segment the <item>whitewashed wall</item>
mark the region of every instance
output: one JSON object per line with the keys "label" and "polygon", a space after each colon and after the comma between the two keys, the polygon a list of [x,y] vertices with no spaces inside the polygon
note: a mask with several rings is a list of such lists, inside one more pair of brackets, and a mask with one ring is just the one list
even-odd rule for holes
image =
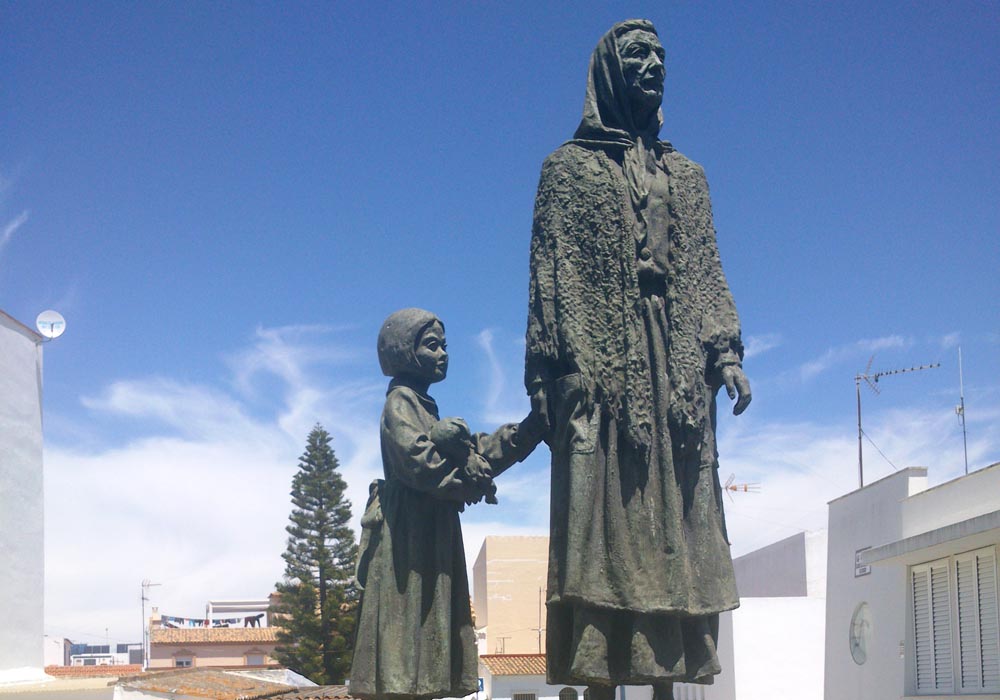
{"label": "whitewashed wall", "polygon": [[4,314],[0,313],[0,620],[0,683],[14,678],[18,669],[36,669],[40,674],[43,664],[43,604],[44,570],[42,438],[42,351],[36,335]]}
{"label": "whitewashed wall", "polygon": [[[874,566],[869,574],[855,576],[855,558],[857,550],[897,540],[903,535],[900,513],[904,499],[927,487],[926,468],[911,467],[902,470],[829,503],[829,543],[825,659],[825,696],[827,700],[882,700],[902,695],[904,680],[904,662],[899,653],[899,644],[905,633],[902,629],[905,595],[905,571]],[[852,613],[862,601],[869,604],[874,624],[868,661],[863,665],[856,664],[850,654],[849,635]]]}

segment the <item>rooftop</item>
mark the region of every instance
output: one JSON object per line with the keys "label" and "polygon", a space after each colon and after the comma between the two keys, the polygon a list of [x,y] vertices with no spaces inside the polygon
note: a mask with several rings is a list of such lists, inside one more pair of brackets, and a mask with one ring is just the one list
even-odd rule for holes
{"label": "rooftop", "polygon": [[480,656],[480,662],[495,676],[530,675],[546,675],[546,654],[494,654]]}
{"label": "rooftop", "polygon": [[288,685],[213,669],[201,668],[193,668],[162,672],[148,673],[120,679],[119,685],[131,689],[175,695],[184,695],[209,698],[216,700],[252,700],[256,698],[271,697],[292,690]]}
{"label": "rooftop", "polygon": [[51,676],[59,678],[78,678],[117,677],[131,675],[141,672],[141,665],[105,665],[83,666],[57,666],[51,665],[45,667],[45,673]]}
{"label": "rooftop", "polygon": [[151,629],[150,644],[222,644],[247,643],[274,644],[277,640],[277,627],[232,627],[230,628],[173,628]]}

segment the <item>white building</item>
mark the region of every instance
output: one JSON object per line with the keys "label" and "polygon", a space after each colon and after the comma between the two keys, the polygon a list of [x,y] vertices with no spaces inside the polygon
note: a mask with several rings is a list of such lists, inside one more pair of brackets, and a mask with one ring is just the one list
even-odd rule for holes
{"label": "white building", "polygon": [[46,635],[44,638],[44,650],[43,657],[45,666],[66,666],[70,665],[70,652],[71,640],[61,637],[54,637]]}
{"label": "white building", "polygon": [[47,678],[43,671],[43,605],[44,571],[42,435],[42,337],[6,314],[0,311],[0,460],[0,599],[3,622],[0,626],[0,684],[40,681]]}
{"label": "white building", "polygon": [[825,531],[810,533],[802,532],[735,559],[734,566],[740,601],[739,609],[720,616],[719,657],[723,670],[711,686],[679,685],[675,687],[675,698],[682,700],[770,700],[778,698],[794,698],[798,700],[823,700],[824,630],[826,598],[827,535]]}
{"label": "white building", "polygon": [[1000,638],[996,561],[1000,537],[1000,463],[929,489],[926,468],[906,468],[829,503],[829,540],[826,633],[825,694],[826,700],[884,700],[888,698],[940,698],[967,697],[1000,699]]}

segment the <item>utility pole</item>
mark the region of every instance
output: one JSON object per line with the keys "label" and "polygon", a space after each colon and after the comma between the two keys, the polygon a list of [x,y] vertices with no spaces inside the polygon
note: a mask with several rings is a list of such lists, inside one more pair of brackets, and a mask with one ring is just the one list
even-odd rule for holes
{"label": "utility pole", "polygon": [[539,588],[538,597],[538,626],[536,629],[538,637],[537,639],[538,649],[538,653],[542,654],[542,633],[544,629],[542,625],[542,612],[543,590],[540,586]]}
{"label": "utility pole", "polygon": [[149,658],[149,626],[145,614],[145,603],[149,600],[148,595],[149,587],[162,585],[158,583],[152,583],[148,578],[141,582],[142,633],[143,661],[143,671],[148,670]]}
{"label": "utility pole", "polygon": [[874,394],[880,394],[878,382],[881,377],[935,368],[939,367],[940,363],[910,367],[910,368],[899,369],[869,373],[874,356],[872,355],[864,372],[855,376],[857,403],[858,449],[859,488],[863,487],[863,460],[862,439],[863,433],[861,415],[861,401],[860,384],[862,379]]}

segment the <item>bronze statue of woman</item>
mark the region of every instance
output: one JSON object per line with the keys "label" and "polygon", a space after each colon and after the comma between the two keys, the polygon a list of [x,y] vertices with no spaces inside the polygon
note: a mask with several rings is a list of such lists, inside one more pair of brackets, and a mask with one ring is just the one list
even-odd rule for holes
{"label": "bronze statue of woman", "polygon": [[750,388],[741,368],[743,350],[738,316],[719,259],[707,184],[702,168],[659,139],[664,78],[664,52],[652,23],[632,19],[614,26],[600,41],[591,58],[583,118],[573,138],[545,159],[537,193],[533,223],[525,379],[534,410],[546,416],[552,453],[547,638],[548,683],[590,686],[590,700],[610,698],[618,684],[651,684],[657,700],[672,698],[672,682],[711,683],[720,668],[716,649],[719,613],[739,606],[724,517],[716,445],[716,392],[724,385],[739,415],[751,401]]}

